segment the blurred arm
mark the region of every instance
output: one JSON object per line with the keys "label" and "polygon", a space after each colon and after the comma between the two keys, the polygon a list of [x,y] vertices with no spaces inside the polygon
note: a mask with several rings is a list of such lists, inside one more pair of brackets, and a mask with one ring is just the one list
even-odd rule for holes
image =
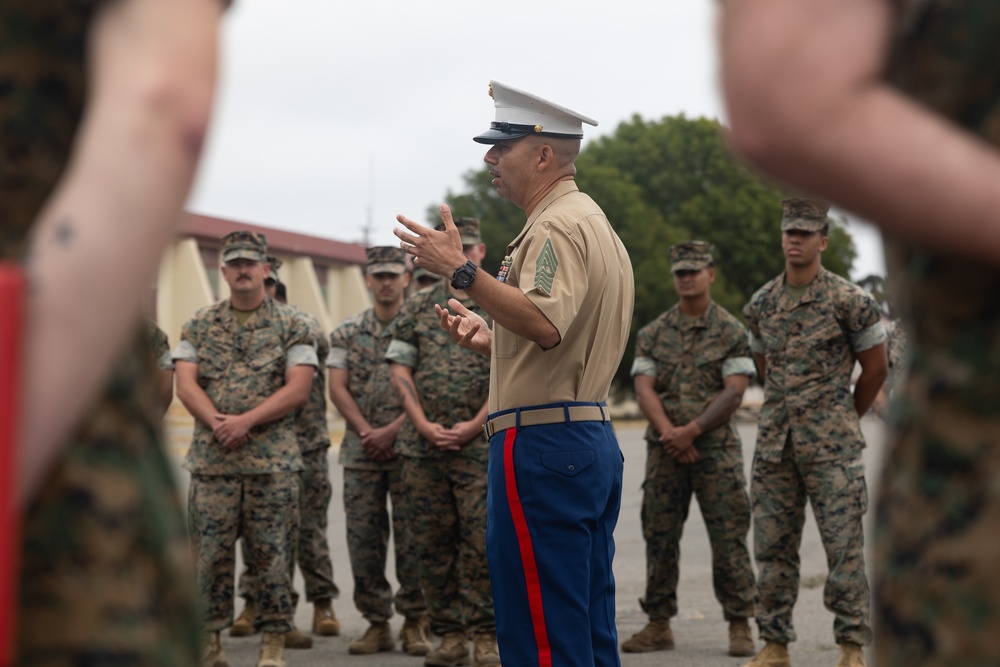
{"label": "blurred arm", "polygon": [[720,35],[722,76],[735,149],[759,168],[803,191],[827,198],[880,225],[890,235],[916,244],[1000,264],[1000,224],[985,224],[1000,207],[1000,152],[948,121],[933,114],[882,81],[894,11],[887,0],[733,0],[723,3]]}
{"label": "blurred arm", "polygon": [[104,383],[111,365],[138,321],[140,299],[156,269],[190,189],[209,120],[216,75],[217,30],[221,6],[212,0],[124,0],[103,5],[91,27],[89,61],[90,88],[88,101],[66,172],[35,224],[27,263],[31,289],[28,295],[18,499],[25,502]]}

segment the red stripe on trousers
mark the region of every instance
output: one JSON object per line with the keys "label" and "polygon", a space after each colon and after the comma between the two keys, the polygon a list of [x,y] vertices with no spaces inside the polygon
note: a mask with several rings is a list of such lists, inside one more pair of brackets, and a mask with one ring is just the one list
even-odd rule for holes
{"label": "red stripe on trousers", "polygon": [[544,610],[537,568],[531,538],[518,494],[513,462],[514,442],[516,438],[516,428],[511,428],[506,431],[504,445],[504,464],[507,501],[510,509],[520,551],[526,586],[529,606],[538,652],[538,667],[552,667],[551,649],[548,640],[544,615]]}

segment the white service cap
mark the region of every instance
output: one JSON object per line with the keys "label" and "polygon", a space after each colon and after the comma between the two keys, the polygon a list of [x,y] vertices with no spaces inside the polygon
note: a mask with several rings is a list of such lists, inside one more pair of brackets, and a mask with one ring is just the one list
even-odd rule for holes
{"label": "white service cap", "polygon": [[583,138],[582,123],[597,126],[597,121],[584,115],[503,83],[491,80],[489,91],[494,100],[496,109],[495,121],[491,123],[490,129],[474,137],[474,141],[485,144],[491,144],[501,141],[515,139],[532,134],[543,136],[571,138]]}

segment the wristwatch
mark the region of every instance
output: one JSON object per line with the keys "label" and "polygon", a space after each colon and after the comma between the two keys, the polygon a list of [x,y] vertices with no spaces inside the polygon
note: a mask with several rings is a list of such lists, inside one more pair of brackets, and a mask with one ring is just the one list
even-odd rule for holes
{"label": "wristwatch", "polygon": [[458,290],[465,290],[474,282],[478,266],[471,261],[467,261],[464,265],[457,269],[454,273],[451,280],[451,286]]}

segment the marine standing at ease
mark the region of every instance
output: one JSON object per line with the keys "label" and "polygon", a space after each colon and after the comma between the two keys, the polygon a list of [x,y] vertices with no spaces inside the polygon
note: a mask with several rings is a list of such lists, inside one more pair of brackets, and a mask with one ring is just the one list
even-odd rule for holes
{"label": "marine standing at ease", "polygon": [[710,289],[715,277],[711,244],[695,241],[671,246],[672,274],[680,302],[638,332],[632,373],[638,405],[648,420],[646,476],[643,485],[642,526],[646,543],[647,589],[640,603],[650,620],[646,627],[621,645],[624,652],[644,652],[674,648],[670,618],[676,615],[681,535],[694,492],[711,541],[714,591],[729,625],[729,655],[753,655],[754,646],[748,620],[754,613],[755,582],[746,540],[750,524],[750,508],[746,490],[741,442],[730,420],[755,372],[744,326],[711,299]]}
{"label": "marine standing at ease", "polygon": [[[758,567],[757,624],[766,645],[748,667],[790,667],[787,645],[797,639],[791,618],[799,587],[798,557],[807,500],[811,503],[830,570],[824,588],[824,605],[835,614],[834,639],[841,646],[838,667],[861,667],[866,663],[861,649],[872,641],[869,620],[870,592],[864,564],[862,520],[868,506],[860,418],[871,406],[887,375],[886,335],[877,303],[862,288],[822,268],[821,258],[828,242],[827,202],[804,199],[783,200],[782,249],[785,256],[785,272],[759,289],[744,308],[752,351],[765,387],[765,399],[760,415],[751,486],[755,559]],[[851,393],[851,376],[857,360],[862,371]]]}
{"label": "marine standing at ease", "polygon": [[[391,325],[397,316],[409,281],[404,253],[397,247],[382,246],[367,248],[366,283],[373,296],[373,307],[345,321],[333,331],[328,359],[330,398],[347,423],[339,457],[344,469],[344,504],[346,515],[348,550],[353,574],[355,605],[370,624],[364,635],[349,645],[350,654],[363,655],[394,650],[395,643],[389,623],[394,608],[406,619],[400,631],[404,651],[412,655],[425,655],[431,648],[426,636],[426,604],[420,585],[418,558],[406,517],[408,507],[396,441],[406,417],[398,391],[393,387],[389,365],[384,358],[392,340]],[[385,574],[390,519],[386,501],[391,499],[392,509],[391,526],[395,547],[396,572],[400,587],[394,596]]]}
{"label": "marine standing at ease", "polygon": [[257,622],[262,631],[259,667],[283,667],[284,635],[292,629],[293,612],[289,571],[293,551],[288,536],[291,525],[297,531],[301,457],[295,435],[293,412],[306,403],[318,361],[307,324],[292,309],[265,296],[264,282],[268,269],[264,235],[239,230],[224,237],[221,255],[223,276],[231,290],[232,297],[198,311],[182,328],[180,343],[174,352],[178,396],[195,420],[194,438],[183,466],[191,472],[188,507],[191,536],[194,546],[205,633],[204,667],[220,667],[226,664],[218,633],[233,623],[234,609],[235,543],[239,536],[245,541],[255,579]]}
{"label": "marine standing at ease", "polygon": [[[409,417],[399,441],[410,511],[409,522],[420,557],[421,582],[427,601],[432,632],[443,638],[438,648],[428,653],[424,663],[429,667],[456,667],[469,661],[468,639],[474,640],[473,667],[486,667],[499,664],[492,597],[486,558],[486,522],[488,444],[482,432],[488,409],[489,359],[456,345],[440,326],[435,306],[446,306],[451,297],[460,300],[464,306],[487,318],[484,311],[461,291],[441,281],[407,299],[393,326],[393,341],[386,355]],[[478,266],[487,248],[481,241],[478,219],[460,218],[455,220],[466,257]]]}
{"label": "marine standing at ease", "polygon": [[595,126],[595,120],[493,80],[490,90],[496,104],[496,121],[474,140],[491,146],[485,157],[499,195],[512,201],[528,215],[524,229],[510,245],[496,280],[467,261],[448,206],[440,207],[445,230],[437,233],[399,215],[396,219],[407,228],[394,231],[418,265],[446,278],[476,301],[494,320],[494,328],[454,300],[438,314],[459,344],[491,355],[490,417],[486,426],[490,442],[487,550],[501,660],[516,665],[619,665],[611,560],[614,552],[613,532],[620,508],[623,459],[604,403],[626,344],[633,308],[633,276],[627,253],[601,209],[573,183],[584,121]]}

